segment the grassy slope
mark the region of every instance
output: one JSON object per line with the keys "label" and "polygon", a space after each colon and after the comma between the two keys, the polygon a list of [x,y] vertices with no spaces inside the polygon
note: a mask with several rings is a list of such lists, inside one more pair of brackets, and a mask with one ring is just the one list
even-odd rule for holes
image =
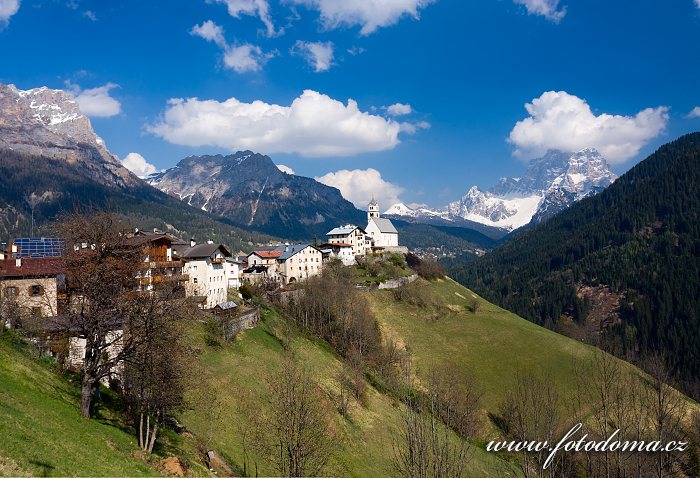
{"label": "grassy slope", "polygon": [[[262,403],[265,399],[265,382],[270,373],[279,368],[284,351],[278,339],[282,319],[273,312],[265,312],[261,323],[255,329],[247,331],[233,343],[220,347],[204,347],[200,358],[210,375],[206,381],[206,393],[200,395],[201,404],[183,416],[183,422],[191,432],[205,440],[241,471],[243,451],[242,438],[245,428],[253,426],[248,412],[242,411],[239,405],[247,399]],[[365,477],[372,476],[393,476],[393,444],[401,419],[401,403],[370,388],[366,408],[355,402],[351,404],[349,421],[335,414],[335,424],[343,440],[330,465],[328,475]],[[323,390],[331,397],[338,392],[336,378],[342,364],[336,355],[324,344],[293,332],[292,349],[300,360],[311,372]],[[513,467],[475,447],[470,476],[499,476],[497,471],[505,469],[513,471]],[[274,474],[271,464],[258,460],[260,476]],[[203,341],[202,331],[196,341]]]}
{"label": "grassy slope", "polygon": [[131,453],[137,449],[130,434],[105,421],[82,419],[79,413],[79,400],[77,388],[58,376],[51,370],[20,352],[0,334],[0,438],[0,476],[75,476],[145,476],[159,474],[144,463],[133,458]]}
{"label": "grassy slope", "polygon": [[484,403],[489,405],[488,411],[495,412],[494,406],[498,406],[504,397],[504,392],[520,372],[538,370],[550,374],[564,393],[572,389],[574,377],[573,370],[593,357],[594,348],[578,342],[536,325],[479,298],[481,307],[475,315],[466,308],[477,295],[450,279],[430,283],[431,290],[452,310],[438,320],[425,320],[426,310],[393,301],[390,291],[379,291],[369,295],[372,306],[387,336],[392,337],[408,345],[413,355],[418,378],[425,378],[429,368],[446,363],[453,363],[476,378],[485,395]]}

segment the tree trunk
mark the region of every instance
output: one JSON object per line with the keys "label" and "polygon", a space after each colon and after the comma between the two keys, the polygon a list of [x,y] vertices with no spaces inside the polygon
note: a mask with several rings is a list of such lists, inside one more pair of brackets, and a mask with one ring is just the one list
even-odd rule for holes
{"label": "tree trunk", "polygon": [[81,402],[80,409],[81,413],[84,418],[90,418],[90,411],[92,399],[94,388],[94,380],[86,374],[84,374],[81,383]]}
{"label": "tree trunk", "polygon": [[158,429],[158,420],[160,415],[160,411],[159,410],[154,418],[154,421],[153,428],[151,433],[150,442],[148,445],[148,450],[147,450],[149,454],[152,453],[157,435]]}
{"label": "tree trunk", "polygon": [[143,432],[143,412],[140,413],[139,424],[139,447],[142,448],[144,447]]}

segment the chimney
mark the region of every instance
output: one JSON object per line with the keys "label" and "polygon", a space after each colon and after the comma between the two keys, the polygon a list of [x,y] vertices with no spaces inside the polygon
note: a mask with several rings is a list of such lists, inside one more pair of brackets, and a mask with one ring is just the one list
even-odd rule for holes
{"label": "chimney", "polygon": [[212,244],[215,243],[211,240],[207,240],[207,244]]}
{"label": "chimney", "polygon": [[22,261],[21,256],[20,258],[16,258],[15,262],[15,266],[18,268],[21,268],[22,265]]}
{"label": "chimney", "polygon": [[196,241],[195,238],[191,238],[190,243],[190,247],[194,247],[196,245]]}
{"label": "chimney", "polygon": [[139,228],[135,228],[135,234],[138,234],[139,232]]}

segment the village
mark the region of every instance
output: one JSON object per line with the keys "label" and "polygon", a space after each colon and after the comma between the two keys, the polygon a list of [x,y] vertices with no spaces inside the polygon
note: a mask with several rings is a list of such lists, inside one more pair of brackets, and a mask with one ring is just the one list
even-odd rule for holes
{"label": "village", "polygon": [[[407,248],[399,245],[398,232],[390,220],[381,217],[377,201],[372,199],[367,208],[367,224],[364,228],[353,224],[341,225],[330,230],[324,243],[288,243],[260,246],[246,254],[233,254],[226,245],[207,241],[199,243],[193,238],[187,241],[172,234],[158,230],[145,231],[137,228],[126,235],[125,243],[140,251],[141,263],[135,279],[135,292],[148,294],[165,285],[177,291],[206,313],[235,319],[231,328],[232,333],[254,326],[259,317],[256,310],[241,306],[242,296],[238,290],[244,285],[262,285],[279,289],[295,288],[296,283],[321,274],[325,263],[336,260],[347,266],[354,265],[365,256],[379,256],[391,252],[408,253]],[[66,245],[64,238],[39,237],[35,238],[16,238],[0,246],[0,304],[9,305],[44,324],[57,323],[71,305],[67,299],[64,260]],[[65,363],[68,368],[79,370],[83,362],[86,338],[76,334],[70,337]],[[2,317],[5,326],[12,327],[10,313]],[[124,333],[120,327],[115,327],[114,336]],[[95,247],[83,243],[83,248]]]}

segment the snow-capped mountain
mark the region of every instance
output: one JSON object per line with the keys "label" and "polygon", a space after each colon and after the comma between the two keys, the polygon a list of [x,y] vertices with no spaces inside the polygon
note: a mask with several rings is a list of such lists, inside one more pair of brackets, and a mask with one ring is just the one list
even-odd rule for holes
{"label": "snow-capped mountain", "polygon": [[95,133],[89,120],[81,111],[74,97],[68,92],[43,87],[26,90],[21,90],[12,85],[0,84],[0,149],[5,149],[24,154],[44,157],[49,159],[66,161],[79,167],[86,173],[103,182],[109,182],[118,186],[138,184],[138,179],[127,170],[118,159],[108,151],[103,140]]}
{"label": "snow-capped mountain", "polygon": [[465,196],[441,209],[418,208],[412,209],[400,203],[389,208],[384,214],[408,218],[421,222],[440,218],[451,222],[470,221],[510,231],[534,222],[544,221],[576,201],[602,190],[618,178],[609,168],[604,158],[594,149],[588,148],[574,153],[566,153],[558,151],[550,151],[541,158],[534,159],[529,164],[525,175],[519,178],[501,178],[498,183],[487,191],[481,191],[475,186],[471,187]]}

